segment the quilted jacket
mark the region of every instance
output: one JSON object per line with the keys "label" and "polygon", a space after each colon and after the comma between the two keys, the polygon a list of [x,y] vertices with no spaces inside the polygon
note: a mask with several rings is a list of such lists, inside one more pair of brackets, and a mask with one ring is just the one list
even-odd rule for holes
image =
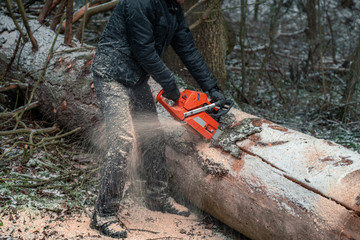
{"label": "quilted jacket", "polygon": [[150,75],[160,84],[165,91],[173,91],[176,87],[176,83],[174,75],[167,67],[160,58],[170,44],[202,89],[203,91],[207,91],[217,86],[217,81],[210,72],[203,58],[194,43],[192,34],[186,22],[181,6],[173,0],[120,0],[109,19],[108,23],[98,44],[92,67],[92,72],[102,75],[107,75],[127,86],[132,87],[147,79]]}

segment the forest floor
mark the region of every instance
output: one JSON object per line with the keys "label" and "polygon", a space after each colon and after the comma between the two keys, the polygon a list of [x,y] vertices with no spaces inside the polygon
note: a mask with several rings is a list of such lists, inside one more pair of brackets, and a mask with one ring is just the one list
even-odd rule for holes
{"label": "forest floor", "polygon": [[[243,239],[247,239],[238,233],[199,210],[195,210],[191,211],[191,215],[188,217],[148,210],[144,205],[142,200],[133,196],[127,196],[122,202],[121,209],[118,216],[120,220],[127,229],[128,239],[144,240],[157,239],[208,239],[212,240]],[[5,240],[22,239],[26,240],[45,239],[113,239],[102,235],[97,231],[90,228],[89,225],[93,206],[88,206],[85,208],[67,208],[64,204],[64,209],[38,209],[22,207],[18,208],[8,208],[0,214],[0,239]]]}
{"label": "forest floor", "polygon": [[[231,239],[235,238],[225,235],[217,225],[210,221],[210,217],[193,213],[188,217],[179,216],[177,215],[151,211],[147,209],[140,203],[129,198],[122,205],[122,209],[119,215],[120,220],[123,222],[127,229],[128,239],[206,239],[216,240]],[[84,211],[71,211],[53,212],[45,210],[19,210],[14,213],[1,216],[3,226],[0,227],[0,239],[84,239],[111,239],[111,238],[100,235],[98,231],[94,230],[89,227],[90,218],[87,212],[92,212],[91,207]]]}
{"label": "forest floor", "polygon": [[[0,175],[0,240],[12,240],[17,239],[22,240],[55,239],[112,239],[102,235],[89,227],[90,219],[97,196],[101,162],[92,154],[88,154],[80,147],[65,141],[62,151],[64,154],[60,157],[59,146],[47,149],[48,157],[42,149],[36,149],[33,157],[25,161],[23,156],[13,159],[10,165],[3,166]],[[137,179],[133,185],[127,184],[119,213],[119,219],[127,229],[128,239],[144,240],[157,239],[209,239],[213,240],[248,239],[239,233],[187,202],[183,202],[191,211],[191,215],[187,217],[147,210],[145,206],[141,181]],[[2,144],[0,150],[5,151],[12,145]],[[2,138],[0,142],[6,143],[8,138]],[[24,146],[17,146],[18,150]]]}

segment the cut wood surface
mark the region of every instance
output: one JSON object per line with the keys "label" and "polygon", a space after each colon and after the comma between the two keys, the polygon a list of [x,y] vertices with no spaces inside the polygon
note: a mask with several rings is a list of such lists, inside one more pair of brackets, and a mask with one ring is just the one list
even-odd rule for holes
{"label": "cut wood surface", "polygon": [[[223,123],[224,132],[218,141],[206,141],[189,131],[181,125],[177,127],[165,127],[170,120],[160,107],[159,111],[168,139],[167,158],[173,189],[182,194],[193,203],[210,214],[252,239],[360,239],[360,155],[334,143],[312,137],[234,109],[229,116],[231,125]],[[71,130],[80,126],[85,130],[92,131],[97,123],[101,122],[101,113],[93,87],[90,67],[94,49],[84,48],[75,40],[76,47],[72,48],[62,45],[63,39],[60,35],[54,53],[50,54],[51,60],[43,81],[39,85],[34,101],[38,101],[41,113],[64,128]],[[33,86],[49,55],[49,50],[55,37],[55,33],[34,21],[30,21],[31,28],[36,29],[35,36],[39,44],[39,51],[32,53],[31,42],[26,44],[12,66],[11,74],[12,78],[25,79],[29,85]],[[13,55],[18,35],[15,26],[10,18],[0,14],[0,34],[2,38],[0,52],[0,68],[2,72]],[[152,83],[155,95],[158,91],[158,85]]]}

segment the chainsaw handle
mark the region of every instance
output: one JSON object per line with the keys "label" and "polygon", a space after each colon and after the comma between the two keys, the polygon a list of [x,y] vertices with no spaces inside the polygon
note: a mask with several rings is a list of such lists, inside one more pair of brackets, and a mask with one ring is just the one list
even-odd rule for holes
{"label": "chainsaw handle", "polygon": [[157,95],[156,100],[172,115],[175,119],[179,120],[183,120],[184,118],[183,110],[182,112],[181,109],[178,109],[177,104],[179,103],[176,103],[173,107],[168,104],[164,99],[162,96],[164,94],[164,90],[162,89]]}
{"label": "chainsaw handle", "polygon": [[164,94],[164,90],[162,88],[159,93],[157,95],[156,100],[163,105],[164,104],[162,103],[167,104],[163,101],[162,96]]}
{"label": "chainsaw handle", "polygon": [[210,117],[211,116],[216,119],[218,119],[222,116],[228,113],[232,107],[233,107],[234,103],[233,101],[229,99],[224,99],[226,100],[219,101],[214,104],[218,107],[218,111],[217,109],[216,113],[210,113]]}

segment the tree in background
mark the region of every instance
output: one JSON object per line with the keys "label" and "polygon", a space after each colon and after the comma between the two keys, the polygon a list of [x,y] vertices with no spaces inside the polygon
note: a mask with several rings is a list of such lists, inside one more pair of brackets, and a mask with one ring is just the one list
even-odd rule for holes
{"label": "tree in background", "polygon": [[[221,6],[222,0],[203,0],[201,1],[195,0],[184,1],[184,11],[187,17],[188,23],[193,34],[196,45],[202,54],[211,71],[218,80],[220,85],[223,89],[227,88],[227,80],[225,62],[225,58],[232,50],[235,43],[235,34],[228,24],[225,20],[221,10]],[[197,86],[197,85],[179,59],[171,48],[169,48],[164,58],[167,64],[175,73],[184,78],[193,86]]]}
{"label": "tree in background", "polygon": [[305,31],[305,33],[309,41],[309,49],[308,62],[312,68],[313,68],[318,61],[319,55],[319,49],[318,28],[318,14],[316,6],[317,6],[317,1],[313,0],[307,0],[304,9],[305,12],[307,17],[307,27]]}
{"label": "tree in background", "polygon": [[341,101],[343,105],[341,109],[341,117],[342,121],[345,121],[347,116],[355,114],[355,118],[357,114],[355,110],[356,106],[359,106],[359,102],[356,102],[356,99],[354,99],[355,94],[360,82],[360,38],[359,36],[356,49],[354,53],[352,64],[351,66],[349,75],[346,81],[346,88],[342,97]]}

